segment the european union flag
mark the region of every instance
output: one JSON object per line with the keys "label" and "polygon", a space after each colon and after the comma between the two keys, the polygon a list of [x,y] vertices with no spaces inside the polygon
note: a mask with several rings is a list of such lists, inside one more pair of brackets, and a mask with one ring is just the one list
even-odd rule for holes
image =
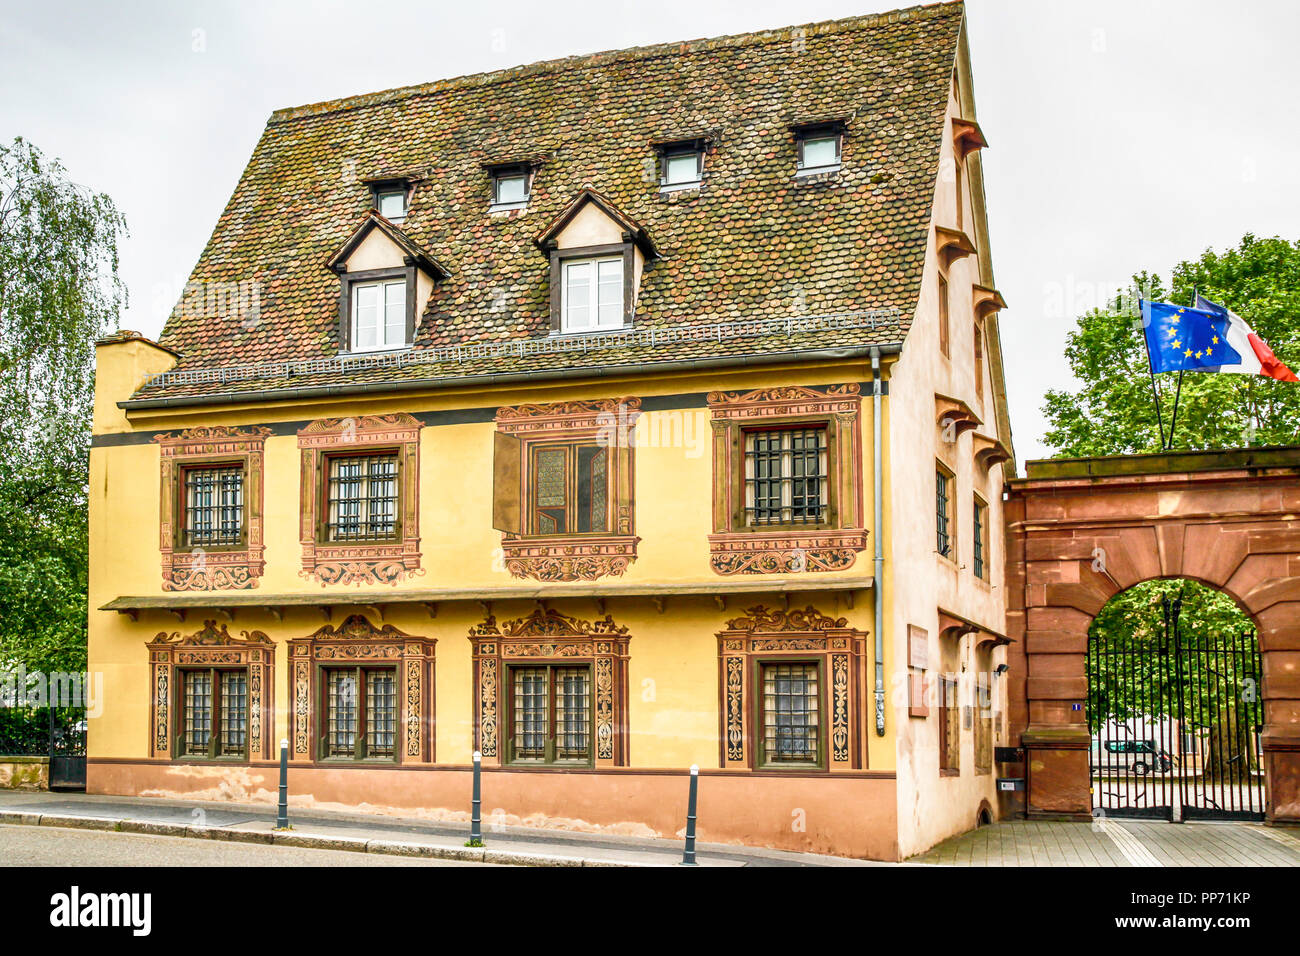
{"label": "european union flag", "polygon": [[1222,313],[1158,302],[1141,301],[1141,307],[1152,372],[1218,370],[1220,366],[1241,363],[1241,357],[1228,343],[1229,318]]}

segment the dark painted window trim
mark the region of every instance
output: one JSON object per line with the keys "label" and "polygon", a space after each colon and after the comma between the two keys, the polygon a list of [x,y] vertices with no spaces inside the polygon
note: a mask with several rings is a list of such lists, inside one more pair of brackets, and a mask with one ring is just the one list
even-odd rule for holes
{"label": "dark painted window trim", "polygon": [[[315,675],[317,680],[316,697],[319,709],[319,723],[314,763],[321,765],[358,765],[387,766],[400,765],[401,748],[398,743],[403,725],[401,717],[401,668],[396,661],[338,661],[315,664]],[[385,670],[393,672],[398,693],[395,714],[394,755],[369,756],[366,751],[365,674],[371,670]],[[357,720],[355,753],[351,755],[327,755],[328,722],[329,716],[327,674],[329,670],[354,671],[357,676]]]}
{"label": "dark painted window trim", "polygon": [[[842,120],[794,127],[797,160],[796,175],[809,175],[832,172],[842,167],[843,148],[846,131],[845,124]],[[812,167],[805,166],[804,156],[804,144],[806,140],[831,135],[836,138],[836,160],[834,164]]]}
{"label": "dark painted window trim", "polygon": [[[596,695],[594,662],[584,658],[566,659],[543,658],[513,661],[505,666],[506,716],[506,733],[504,737],[505,759],[502,766],[514,768],[527,767],[549,770],[595,768]],[[587,668],[590,693],[588,721],[589,731],[587,745],[588,756],[582,760],[562,760],[554,757],[555,719],[555,680],[554,671],[559,668]],[[543,669],[547,670],[548,700],[548,728],[545,749],[548,756],[541,759],[515,757],[516,743],[514,731],[516,714],[514,692],[515,674],[519,669]]]}
{"label": "dark painted window trim", "polygon": [[387,349],[364,350],[358,354],[369,354],[373,352],[394,351],[410,347],[414,341],[416,319],[417,269],[413,258],[406,257],[404,266],[347,273],[345,267],[339,266],[340,287],[338,338],[338,349],[341,354],[354,354],[351,340],[352,286],[378,281],[404,278],[406,286],[406,342],[402,345]]}
{"label": "dark painted window trim", "polygon": [[382,180],[373,180],[367,183],[371,194],[371,208],[378,213],[380,209],[380,195],[383,193],[403,191],[403,216],[398,219],[389,221],[398,222],[403,221],[409,212],[411,195],[411,184],[409,180],[401,178]]}
{"label": "dark painted window trim", "polygon": [[[552,334],[579,334],[563,332],[562,301],[563,267],[566,262],[577,259],[599,258],[621,255],[623,259],[623,328],[631,328],[634,320],[635,246],[630,236],[624,235],[624,242],[562,249],[552,247],[548,249],[550,261],[550,330]],[[582,330],[582,334],[590,334],[593,330]]]}
{"label": "dark painted window trim", "polygon": [[[531,190],[535,173],[535,164],[525,162],[496,164],[487,167],[490,179],[489,211],[503,211],[525,208],[531,199]],[[525,179],[525,194],[523,201],[499,202],[497,196],[498,181],[502,178],[522,174]]]}
{"label": "dark painted window trim", "polygon": [[[703,171],[708,142],[702,138],[690,139],[656,144],[654,148],[657,155],[659,170],[658,182],[662,191],[673,191],[698,187],[703,183]],[[695,154],[696,160],[696,175],[694,180],[675,183],[667,183],[667,161],[671,156]]]}

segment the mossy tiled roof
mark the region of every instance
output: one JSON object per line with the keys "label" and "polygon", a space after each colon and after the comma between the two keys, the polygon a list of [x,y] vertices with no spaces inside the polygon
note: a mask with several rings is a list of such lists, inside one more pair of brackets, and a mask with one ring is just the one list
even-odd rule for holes
{"label": "mossy tiled roof", "polygon": [[[369,181],[401,175],[415,181],[402,232],[451,273],[436,286],[418,324],[414,350],[548,334],[548,262],[535,240],[583,188],[592,188],[647,232],[661,256],[645,268],[635,313],[638,328],[899,308],[903,321],[821,334],[813,347],[901,341],[917,300],[947,102],[962,16],[960,2],[774,31],[566,59],[281,111],[273,114],[190,279],[197,283],[256,283],[258,311],[254,319],[222,309],[177,307],[159,341],[182,354],[179,370],[337,356],[339,280],[325,265],[356,228],[370,205]],[[796,179],[792,124],[831,117],[847,121],[842,169],[828,178]],[[661,195],[652,144],[702,135],[710,140],[702,189]],[[540,161],[525,213],[489,215],[490,184],[485,163]],[[523,359],[482,359],[400,370],[403,376],[487,374],[517,365]],[[214,384],[152,384],[137,392],[137,398],[231,390]],[[703,357],[701,342],[662,346],[652,358]],[[591,365],[590,354],[548,356],[548,364]],[[756,344],[733,341],[718,352],[742,352]]]}

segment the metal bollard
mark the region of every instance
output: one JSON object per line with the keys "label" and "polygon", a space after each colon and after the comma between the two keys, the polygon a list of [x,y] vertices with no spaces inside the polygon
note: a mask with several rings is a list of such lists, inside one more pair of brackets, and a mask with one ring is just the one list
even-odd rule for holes
{"label": "metal bollard", "polygon": [[690,780],[687,821],[684,851],[682,865],[696,866],[695,853],[698,785],[699,766],[693,764],[690,768]]}
{"label": "metal bollard", "polygon": [[471,846],[483,846],[481,827],[481,765],[482,753],[476,750],[473,754],[473,778],[471,828],[470,841]]}
{"label": "metal bollard", "polygon": [[276,824],[276,830],[284,830],[289,828],[287,812],[288,812],[288,751],[289,743],[287,739],[282,739],[280,743],[280,767],[279,800]]}

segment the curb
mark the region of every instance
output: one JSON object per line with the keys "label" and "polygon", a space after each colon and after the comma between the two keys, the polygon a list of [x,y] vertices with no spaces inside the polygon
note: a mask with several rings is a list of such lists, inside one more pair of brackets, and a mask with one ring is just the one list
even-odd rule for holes
{"label": "curb", "polygon": [[628,863],[616,860],[452,846],[382,839],[366,839],[317,835],[307,833],[228,829],[122,818],[88,817],[63,814],[44,814],[0,809],[0,824],[121,832],[232,842],[440,859],[456,861],[532,867],[655,867],[669,864]]}

